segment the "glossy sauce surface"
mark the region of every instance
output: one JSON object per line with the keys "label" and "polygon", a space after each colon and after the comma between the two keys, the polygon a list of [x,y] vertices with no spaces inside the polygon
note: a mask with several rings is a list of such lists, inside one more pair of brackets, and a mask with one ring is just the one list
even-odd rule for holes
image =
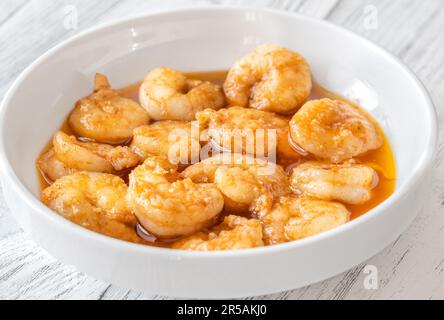
{"label": "glossy sauce surface", "polygon": [[[396,166],[394,156],[387,138],[384,133],[380,128],[376,121],[374,121],[380,130],[383,137],[383,144],[381,148],[369,152],[356,158],[360,163],[370,166],[378,172],[379,178],[379,185],[372,191],[373,195],[371,200],[363,205],[346,205],[352,214],[352,219],[355,219],[379,205],[393,194],[396,184]],[[187,77],[207,81],[222,85],[227,75],[227,71],[216,71],[212,72],[188,73]],[[309,99],[317,99],[326,98],[342,100],[358,108],[356,104],[323,88],[314,82],[312,93]],[[123,96],[138,101],[139,89],[141,82],[139,82],[117,90]],[[41,189],[47,188],[50,184],[38,168],[37,170],[40,181]],[[67,121],[61,126],[61,131],[74,136],[74,134]],[[168,247],[168,243],[146,243],[155,246]],[[42,150],[42,155],[48,151],[52,146],[52,142],[49,142],[47,146]],[[317,160],[312,156],[307,156],[300,163],[312,160]],[[288,169],[295,164],[287,163],[278,163]],[[122,178],[127,181],[127,172]],[[227,212],[225,214],[229,215],[231,213]]]}

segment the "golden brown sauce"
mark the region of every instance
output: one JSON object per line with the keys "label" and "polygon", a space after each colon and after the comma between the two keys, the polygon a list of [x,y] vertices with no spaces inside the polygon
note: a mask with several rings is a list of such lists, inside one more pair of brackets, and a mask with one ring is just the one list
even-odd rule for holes
{"label": "golden brown sauce", "polygon": [[[360,162],[373,168],[379,173],[379,184],[373,191],[373,196],[370,201],[362,205],[346,205],[352,214],[352,219],[355,219],[379,205],[394,193],[396,182],[396,166],[394,156],[388,140],[381,128],[380,130],[383,137],[383,147],[369,152],[356,158]],[[223,84],[228,72],[226,71],[213,71],[209,72],[188,73],[187,77],[206,81],[210,81],[217,84]],[[346,99],[327,90],[314,82],[313,88],[309,99],[317,99],[326,98],[342,100],[359,108],[356,104]],[[118,90],[119,94],[124,97],[132,99],[138,102],[139,89],[141,81]],[[50,185],[38,168],[37,170],[40,181],[41,191]],[[60,130],[71,135],[75,135],[66,120]],[[168,243],[147,243],[147,244],[160,247],[169,247]],[[41,155],[50,150],[53,142],[49,142],[42,151]],[[305,161],[314,160],[312,156],[308,156]],[[278,163],[286,167],[290,163]],[[373,122],[380,128],[379,123]],[[230,215],[226,211],[225,214]]]}

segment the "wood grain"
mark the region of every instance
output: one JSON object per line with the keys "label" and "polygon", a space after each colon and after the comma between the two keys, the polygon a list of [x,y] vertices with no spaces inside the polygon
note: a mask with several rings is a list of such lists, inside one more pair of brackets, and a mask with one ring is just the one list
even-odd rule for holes
{"label": "wood grain", "polygon": [[[179,7],[189,7],[203,5],[251,5],[297,12],[341,25],[374,41],[398,56],[415,71],[430,91],[438,109],[440,124],[444,124],[444,32],[444,2],[440,0],[274,0],[245,1],[215,0],[189,1],[177,0],[150,1],[140,0],[111,0],[105,1],[57,0],[2,0],[0,4],[0,80],[0,96],[4,95],[11,83],[26,66],[52,46],[82,30],[103,22],[147,12]],[[434,168],[434,179],[430,199],[412,226],[384,251],[365,263],[335,278],[302,289],[264,297],[256,297],[251,299],[409,299],[444,299],[444,219],[442,215],[444,211],[444,137],[441,133],[438,158]],[[18,228],[0,195],[0,298],[7,299],[166,299],[162,297],[151,296],[107,284],[80,273],[73,267],[62,265],[37,246]],[[367,264],[377,266],[379,274],[380,286],[378,290],[365,290],[363,269]],[[64,27],[64,8],[69,5],[76,6],[79,16],[79,29],[68,31]],[[377,9],[379,26],[375,29],[365,28],[369,10]]]}

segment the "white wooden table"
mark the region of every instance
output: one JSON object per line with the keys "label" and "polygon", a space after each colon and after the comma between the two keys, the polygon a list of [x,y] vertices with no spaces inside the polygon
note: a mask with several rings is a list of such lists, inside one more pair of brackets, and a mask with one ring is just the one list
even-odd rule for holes
{"label": "white wooden table", "polygon": [[[376,42],[398,56],[417,73],[431,92],[440,116],[440,124],[444,123],[444,2],[440,0],[271,0],[242,1],[228,0],[198,0],[194,1],[178,0],[104,0],[1,0],[0,8],[0,97],[2,97],[11,83],[28,64],[55,44],[95,24],[141,13],[179,7],[187,7],[211,4],[250,5],[293,11],[339,24]],[[439,153],[435,166],[435,179],[429,201],[413,224],[399,239],[380,254],[354,269],[327,281],[294,291],[254,299],[347,299],[444,299],[444,293],[444,147],[444,140],[441,134]],[[158,296],[150,296],[101,282],[79,272],[73,267],[61,264],[41,249],[19,229],[0,194],[0,298],[7,299],[165,299]],[[375,290],[366,289],[364,285],[366,264],[374,266],[378,269],[379,288]],[[74,12],[78,15],[77,28],[73,28],[77,22],[68,15]]]}

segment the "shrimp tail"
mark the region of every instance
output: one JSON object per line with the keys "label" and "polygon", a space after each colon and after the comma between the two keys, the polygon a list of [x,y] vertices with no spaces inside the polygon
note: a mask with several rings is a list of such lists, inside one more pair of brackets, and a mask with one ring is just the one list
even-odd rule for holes
{"label": "shrimp tail", "polygon": [[98,73],[97,72],[95,76],[94,87],[94,92],[97,92],[106,89],[111,89],[111,87],[110,83],[108,79],[105,75]]}

